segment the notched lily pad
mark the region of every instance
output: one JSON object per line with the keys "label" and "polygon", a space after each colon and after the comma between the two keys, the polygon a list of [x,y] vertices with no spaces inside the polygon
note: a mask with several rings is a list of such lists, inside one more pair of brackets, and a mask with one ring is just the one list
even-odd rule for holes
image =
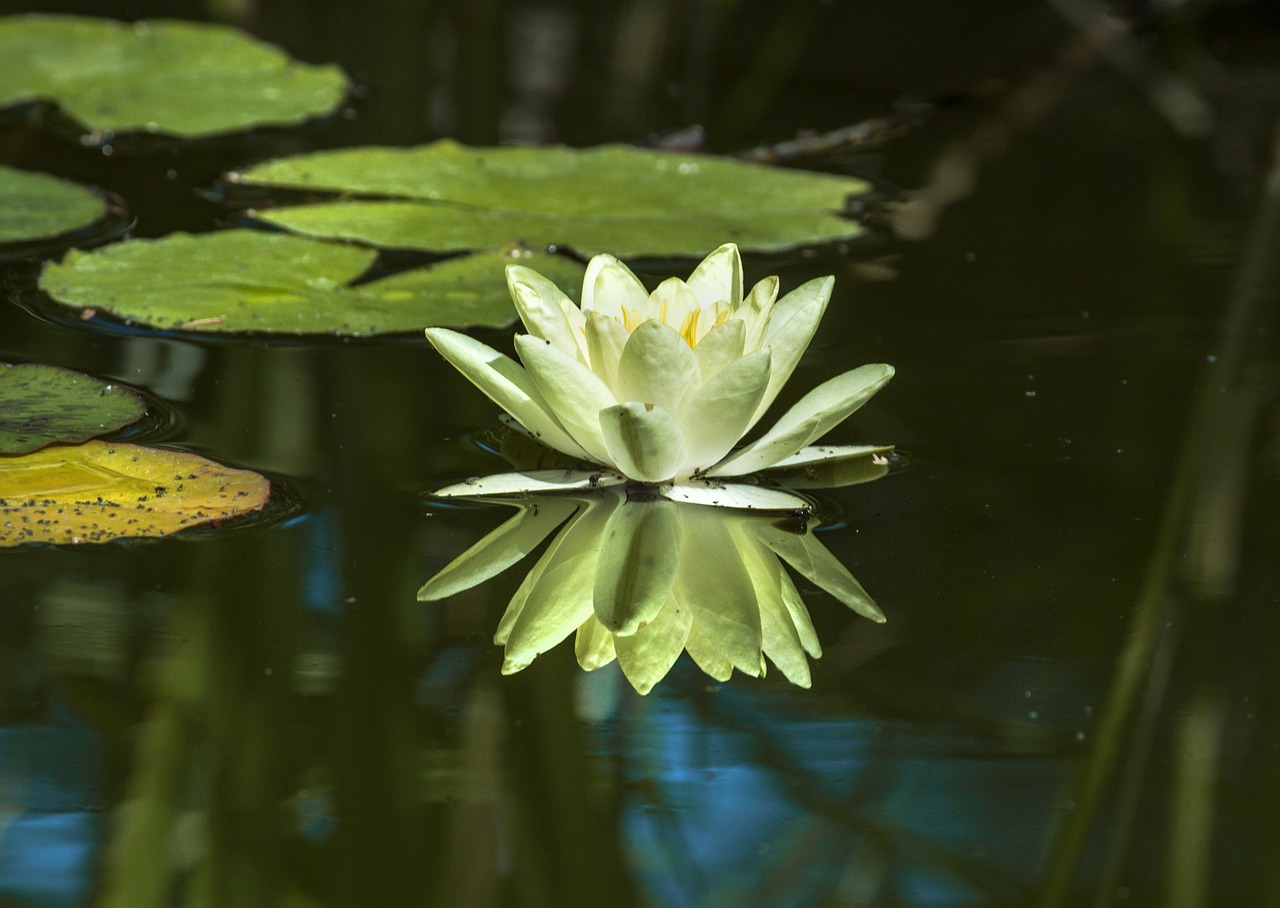
{"label": "notched lily pad", "polygon": [[0,18],[0,107],[49,100],[90,131],[161,133],[186,137],[224,133],[266,125],[288,125],[332,111],[344,99],[349,83],[336,66],[313,66],[293,61],[279,49],[224,26],[161,20],[128,24],[109,20],[70,16],[29,15]]}
{"label": "notched lily pad", "polygon": [[65,368],[42,364],[0,364],[0,454],[21,454],[36,450],[57,442],[81,442],[122,428],[140,419],[146,412],[145,400],[132,389]]}
{"label": "notched lily pad", "polygon": [[0,548],[33,543],[79,544],[126,538],[162,537],[190,528],[254,512],[268,503],[270,482],[258,473],[225,467],[195,454],[130,444],[91,441],[81,445],[51,447],[29,454],[0,458]]}
{"label": "notched lily pad", "polygon": [[535,247],[568,246],[584,254],[607,252],[621,256],[703,255],[728,240],[745,249],[776,250],[852,238],[863,231],[858,224],[840,216],[849,197],[867,193],[869,186],[861,180],[756,165],[725,158],[670,153],[619,146],[574,149],[559,147],[469,148],[447,140],[416,148],[360,148],[301,155],[270,162],[229,176],[237,183],[348,194],[362,198],[258,211],[263,220],[305,235],[340,238],[386,247],[445,251],[491,247],[519,239]]}
{"label": "notched lily pad", "polygon": [[504,264],[515,261],[532,266],[576,295],[583,268],[565,257],[518,252],[484,252],[354,285],[378,257],[374,250],[252,230],[230,230],[204,235],[173,234],[158,240],[131,240],[88,252],[72,251],[58,264],[47,265],[40,276],[39,287],[59,303],[79,308],[105,311],[126,320],[162,328],[209,332],[261,332],[358,336],[422,330],[426,326],[505,326],[516,316],[505,283]]}
{"label": "notched lily pad", "polygon": [[104,217],[108,210],[105,198],[89,188],[42,173],[0,166],[0,245],[46,239],[87,226]]}

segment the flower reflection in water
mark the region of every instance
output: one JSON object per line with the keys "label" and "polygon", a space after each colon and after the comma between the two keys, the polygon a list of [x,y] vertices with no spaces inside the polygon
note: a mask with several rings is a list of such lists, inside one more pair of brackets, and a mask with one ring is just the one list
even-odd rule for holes
{"label": "flower reflection in water", "polygon": [[[814,520],[685,504],[658,496],[644,486],[632,485],[511,501],[520,511],[439,572],[419,590],[419,600],[439,600],[469,589],[507,569],[555,534],[510,601],[494,638],[505,650],[503,673],[515,673],[573,633],[578,662],[589,671],[616,661],[638,692],[647,694],[684,652],[710,677],[726,681],[734,669],[757,678],[766,674],[765,656],[794,684],[809,687],[809,657],[818,658],[822,651],[806,607],[783,563],[863,616],[882,623],[884,615],[851,574],[812,533]],[[882,457],[868,457],[838,465],[840,472],[817,476],[809,468],[791,484],[849,484],[877,478],[889,470]]]}

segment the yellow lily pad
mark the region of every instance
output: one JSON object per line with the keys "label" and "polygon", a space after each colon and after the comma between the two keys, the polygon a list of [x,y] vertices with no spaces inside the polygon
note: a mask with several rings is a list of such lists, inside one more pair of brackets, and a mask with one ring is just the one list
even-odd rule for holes
{"label": "yellow lily pad", "polygon": [[80,445],[51,447],[19,456],[0,457],[0,548],[35,543],[78,544],[128,538],[160,537],[260,510],[268,501],[270,482],[258,473],[226,467],[193,453],[122,443],[91,441]]}

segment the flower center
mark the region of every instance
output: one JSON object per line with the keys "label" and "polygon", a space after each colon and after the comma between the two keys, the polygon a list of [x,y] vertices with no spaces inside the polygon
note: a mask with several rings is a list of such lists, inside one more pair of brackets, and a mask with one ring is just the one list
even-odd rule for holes
{"label": "flower center", "polygon": [[[620,321],[629,333],[634,332],[642,323],[655,318],[664,324],[668,324],[668,304],[664,300],[660,305],[656,316],[652,314],[622,306]],[[691,347],[695,349],[700,338],[698,330],[701,308],[694,308],[686,313],[677,330],[680,335]],[[718,313],[712,327],[718,326],[727,321],[733,311],[726,304]]]}

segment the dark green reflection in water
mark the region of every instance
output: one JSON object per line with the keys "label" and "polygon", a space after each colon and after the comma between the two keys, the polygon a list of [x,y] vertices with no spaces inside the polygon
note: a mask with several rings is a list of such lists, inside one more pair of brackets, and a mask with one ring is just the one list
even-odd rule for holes
{"label": "dark green reflection in water", "polygon": [[[701,120],[720,149],[881,115],[904,95],[928,96],[1032,63],[1029,109],[975,102],[884,149],[882,176],[906,187],[928,185],[935,161],[974,164],[972,194],[944,205],[928,239],[866,250],[898,253],[896,281],[860,282],[869,271],[838,252],[752,263],[750,279],[781,270],[784,286],[835,271],[838,293],[796,389],[860,361],[894,362],[894,386],[858,417],[857,436],[892,438],[913,454],[910,472],[829,495],[823,541],[875,595],[891,621],[874,627],[814,594],[811,609],[825,652],[806,693],[773,679],[715,685],[683,663],[644,701],[607,673],[582,674],[563,651],[505,679],[490,637],[515,581],[427,607],[412,601],[420,582],[502,518],[483,508],[424,513],[419,492],[502,464],[465,438],[497,415],[418,341],[282,346],[204,342],[54,325],[7,301],[0,309],[0,360],[51,362],[140,385],[178,411],[167,440],[289,479],[305,503],[294,522],[207,539],[0,555],[0,900],[22,905],[1085,904],[1267,905],[1280,901],[1271,845],[1276,840],[1275,553],[1274,346],[1255,321],[1240,344],[1218,342],[1248,256],[1274,104],[1242,78],[1199,89],[1218,117],[1207,138],[1182,139],[1137,88],[1097,61],[1050,66],[1073,33],[1047,6],[817,6],[801,15],[766,5],[680,7],[283,5],[258,10],[261,34],[315,59],[338,59],[374,89],[358,119],[196,146],[117,148],[110,158],[18,121],[0,131],[0,159],[114,189],[137,211],[140,235],[213,227],[220,209],[190,191],[244,161],[308,146],[434,138],[627,139]],[[1208,46],[1228,73],[1274,80],[1275,25],[1249,6],[1205,6],[1201,18],[1152,22],[1160,63],[1186,76]],[[1199,505],[1186,518],[1218,546],[1160,541],[1183,439],[1200,437],[1193,400],[1213,356],[1240,390],[1193,477]],[[1212,585],[1186,586],[1183,554],[1218,551]],[[6,265],[5,285],[30,305],[33,265]],[[539,83],[518,67],[553,58],[571,63]],[[1114,741],[1099,717],[1130,690]],[[836,156],[820,166],[862,174],[873,162]],[[648,35],[650,54],[614,52],[626,36]],[[1244,288],[1275,309],[1264,273]],[[540,57],[530,36],[562,40]],[[1165,612],[1141,610],[1154,587]]]}

